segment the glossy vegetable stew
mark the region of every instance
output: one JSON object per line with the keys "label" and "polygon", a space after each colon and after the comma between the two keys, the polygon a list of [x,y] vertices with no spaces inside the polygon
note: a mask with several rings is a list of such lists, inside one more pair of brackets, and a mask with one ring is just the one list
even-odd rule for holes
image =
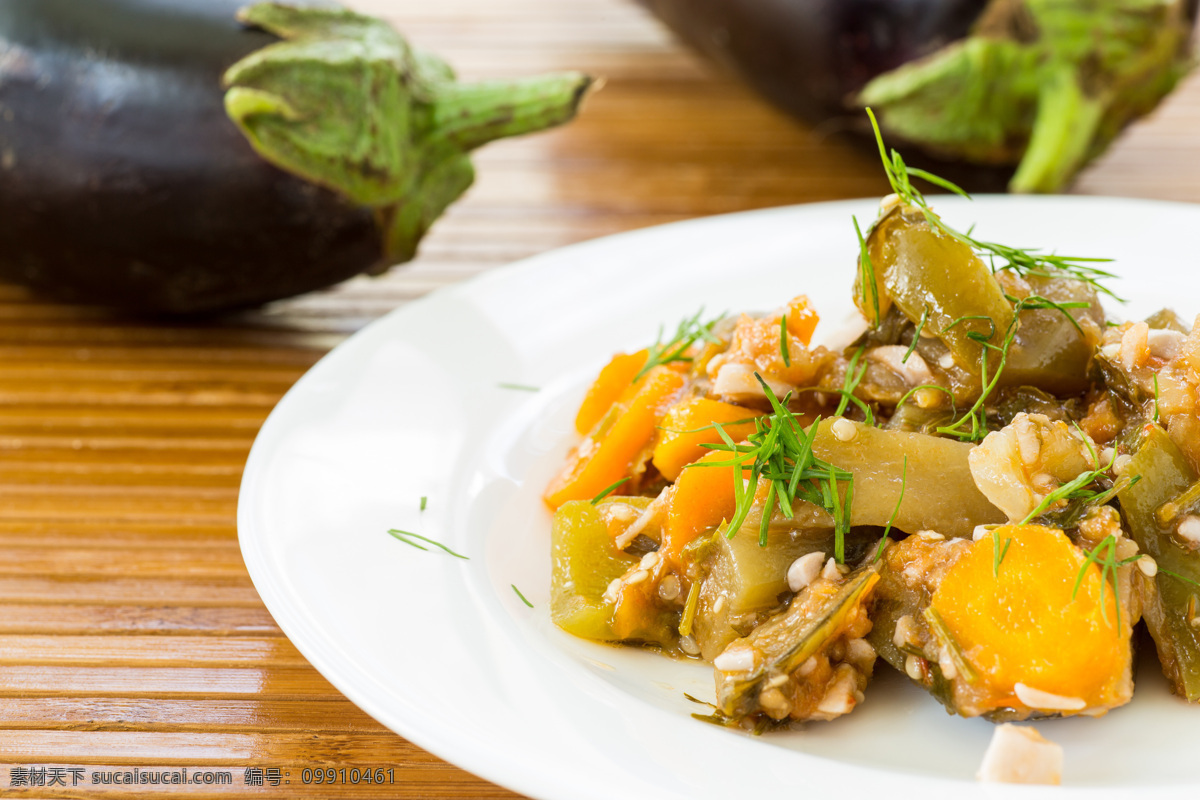
{"label": "glossy vegetable stew", "polygon": [[1043,255],[976,239],[946,226],[914,187],[898,154],[884,157],[896,194],[884,199],[877,220],[863,231],[853,290],[866,330],[838,352],[812,342],[818,313],[802,295],[773,311],[707,319],[698,314],[645,350],[615,356],[591,386],[575,420],[581,439],[544,495],[553,510],[552,619],[567,632],[592,640],[640,645],[713,664],[717,695],[709,720],[756,729],[846,715],[862,702],[879,659],[908,676],[957,715],[1003,720],[1103,714],[1133,697],[1132,644],[1137,627],[1145,624],[1173,689],[1190,702],[1200,697],[1200,334],[1168,310],[1136,323],[1110,320],[1098,300],[1106,275],[1095,260]]}

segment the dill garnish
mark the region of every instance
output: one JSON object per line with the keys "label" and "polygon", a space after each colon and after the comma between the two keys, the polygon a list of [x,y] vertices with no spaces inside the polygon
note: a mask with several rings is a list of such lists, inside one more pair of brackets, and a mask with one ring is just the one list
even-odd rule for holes
{"label": "dill garnish", "polygon": [[603,499],[609,495],[623,484],[631,480],[631,477],[627,476],[614,482],[599,492],[596,496],[592,498],[590,502],[593,506],[599,503]]}
{"label": "dill garnish", "polygon": [[530,608],[534,608],[534,606],[523,594],[516,586],[515,584],[510,584],[511,587],[516,594],[525,605]]}
{"label": "dill garnish", "polygon": [[1007,537],[1002,550],[1000,546],[999,541],[998,531],[992,531],[993,547],[993,576],[998,578],[999,569],[1013,541],[1012,537]]}
{"label": "dill garnish", "polygon": [[1098,490],[1087,488],[1111,469],[1115,460],[1115,454],[1108,464],[1102,465],[1093,470],[1082,473],[1074,479],[1051,491],[1019,524],[1024,525],[1035,519],[1060,502],[1083,501],[1087,506],[1100,505],[1108,502],[1121,490],[1137,482],[1141,476],[1130,479],[1120,478],[1109,488]]}
{"label": "dill garnish", "polygon": [[854,393],[866,373],[867,367],[865,363],[859,366],[859,362],[865,352],[866,347],[859,347],[848,362],[842,388],[840,393],[841,398],[833,416],[843,416],[850,402],[854,400],[867,416],[867,424],[874,426],[873,415],[868,407],[862,401],[855,397]]}
{"label": "dill garnish", "polygon": [[386,532],[395,538],[420,550],[428,551],[428,549],[406,537],[411,537],[435,546],[441,549],[450,555],[457,558],[470,561],[469,557],[460,554],[454,551],[437,541],[412,532],[405,531],[397,529],[391,529]]}
{"label": "dill garnish", "polygon": [[1118,569],[1139,560],[1141,553],[1118,561],[1116,552],[1117,546],[1117,536],[1110,533],[1091,550],[1086,552],[1085,559],[1077,575],[1072,594],[1072,600],[1075,600],[1088,568],[1092,564],[1099,564],[1101,572],[1100,601],[1102,617],[1107,624],[1108,620],[1105,595],[1107,587],[1111,584],[1114,604],[1117,610],[1117,630],[1119,636],[1121,629],[1121,623]]}
{"label": "dill garnish", "polygon": [[[1063,256],[981,240],[972,235],[973,228],[963,233],[951,227],[933,212],[922,192],[912,185],[911,178],[915,177],[969,199],[969,195],[955,184],[924,170],[907,167],[898,151],[887,151],[878,123],[871,109],[867,109],[885,172],[892,189],[904,204],[920,212],[932,228],[963,243],[979,256],[987,259],[993,273],[1009,270],[1021,276],[1059,277],[1065,275],[1119,300],[1115,294],[1099,282],[1114,275],[1090,265],[1112,259]],[[993,341],[998,333],[995,321],[985,317],[964,317],[952,323],[942,332],[966,321],[984,319],[990,323],[993,332],[985,337],[980,331],[967,332],[966,337],[981,347],[981,377],[982,391],[978,399],[964,415],[948,425],[937,429],[937,433],[968,441],[979,441],[987,432],[984,405],[995,388],[1007,362],[1009,351],[1015,339],[1022,310],[1055,309],[1063,313],[1078,330],[1080,326],[1068,309],[1087,307],[1087,303],[1077,302],[1060,303],[1037,295],[1019,299],[1006,295],[1007,300],[1014,304],[1012,320],[1006,326],[999,344]],[[859,232],[861,259],[865,275],[867,245]],[[989,364],[989,354],[995,363]]]}
{"label": "dill garnish", "polygon": [[701,340],[712,343],[719,343],[719,339],[712,333],[713,326],[723,318],[723,314],[705,323],[699,322],[703,311],[702,307],[696,314],[680,322],[673,337],[667,342],[662,341],[663,331],[661,327],[655,344],[648,349],[647,361],[633,378],[634,383],[654,367],[677,362],[689,362],[693,359],[685,353],[697,342]]}
{"label": "dill garnish", "polygon": [[[768,483],[763,508],[763,521],[760,525],[760,544],[765,544],[765,533],[776,504],[786,517],[794,517],[794,503],[803,500],[823,508],[833,516],[835,533],[835,558],[840,563],[844,562],[845,536],[850,526],[850,510],[853,494],[853,474],[816,457],[812,449],[818,429],[819,418],[806,430],[786,404],[791,397],[790,393],[781,401],[762,378],[755,373],[773,410],[771,414],[755,419],[756,431],[748,436],[744,444],[736,444],[720,424],[715,425],[723,443],[709,445],[709,449],[730,452],[730,459],[692,464],[689,468],[732,467],[734,472],[735,511],[733,517],[726,525],[726,536],[732,537],[741,527],[754,504],[760,478]],[[839,486],[846,483],[844,500]]]}
{"label": "dill garnish", "polygon": [[1160,395],[1158,375],[1156,372],[1153,376],[1153,386],[1154,390],[1153,405],[1154,409],[1153,416],[1153,420],[1157,425],[1160,421],[1159,402]]}
{"label": "dill garnish", "polygon": [[951,227],[933,212],[923,194],[911,184],[911,178],[916,177],[968,199],[970,195],[952,182],[921,169],[907,167],[899,153],[894,148],[889,156],[878,124],[872,110],[868,108],[867,113],[871,122],[885,171],[893,192],[905,203],[921,211],[931,226],[963,243],[988,260],[993,272],[1010,270],[1021,276],[1055,277],[1057,272],[1065,272],[1072,277],[1117,300],[1122,300],[1098,281],[1103,279],[1114,278],[1114,274],[1089,265],[1113,261],[1112,259],[1056,255],[1027,248],[1017,248],[977,239],[969,232],[963,233]]}
{"label": "dill garnish", "polygon": [[869,292],[871,306],[874,314],[871,324],[877,327],[881,322],[881,317],[879,305],[879,294],[873,265],[867,245],[856,217],[852,216],[852,218],[860,248],[860,280],[862,284],[862,292],[863,306],[867,306]]}
{"label": "dill garnish", "polygon": [[419,510],[422,511],[426,510],[427,504],[427,496],[421,496],[419,504]]}
{"label": "dill garnish", "polygon": [[511,390],[533,392],[539,392],[541,388],[528,385],[515,383],[501,382],[496,384],[498,388]]}
{"label": "dill garnish", "polygon": [[[947,326],[947,330],[965,321],[983,319],[992,325],[992,332],[986,336],[980,331],[967,332],[967,338],[981,346],[980,366],[982,390],[978,398],[963,416],[950,424],[937,429],[937,433],[968,441],[979,441],[988,433],[985,405],[987,400],[996,387],[1007,363],[1008,356],[1019,327],[1019,316],[1022,311],[1053,308],[1063,312],[1078,326],[1066,309],[1081,307],[1086,307],[1087,303],[1058,303],[1036,295],[1018,299],[1014,306],[1012,318],[999,345],[989,341],[996,335],[995,324],[989,317],[971,316],[962,317]],[[994,371],[989,370],[989,353],[998,354]],[[969,424],[969,429],[963,428]]]}
{"label": "dill garnish", "polygon": [[914,351],[919,341],[923,329],[928,319],[929,309],[928,305],[926,305],[916,326],[913,336],[912,342],[902,358],[900,363],[905,364]]}

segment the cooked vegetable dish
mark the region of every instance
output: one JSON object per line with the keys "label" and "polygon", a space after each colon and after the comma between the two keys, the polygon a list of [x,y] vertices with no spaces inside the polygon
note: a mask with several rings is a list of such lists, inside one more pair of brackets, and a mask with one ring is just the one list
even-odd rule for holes
{"label": "cooked vegetable dish", "polygon": [[1079,715],[1098,716],[1131,700],[1134,631],[1145,625],[1173,691],[1190,701],[1200,700],[1200,332],[1167,310],[1135,323],[1111,320],[1099,301],[1107,275],[1098,260],[1060,256],[988,242],[951,228],[934,213],[912,177],[956,189],[935,176],[912,169],[880,147],[892,188],[872,225],[861,226],[853,298],[867,325],[854,344],[836,351],[813,342],[819,315],[803,295],[773,311],[707,319],[700,312],[645,350],[615,356],[591,385],[574,422],[582,438],[543,495],[553,511],[552,617],[562,629],[586,639],[641,645],[713,664],[717,703],[707,719],[754,730],[845,715],[862,702],[879,659],[906,675],[957,715],[1003,721]]}

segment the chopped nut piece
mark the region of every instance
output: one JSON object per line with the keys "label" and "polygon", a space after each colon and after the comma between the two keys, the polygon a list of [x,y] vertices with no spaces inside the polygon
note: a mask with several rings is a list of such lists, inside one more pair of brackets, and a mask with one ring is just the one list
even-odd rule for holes
{"label": "chopped nut piece", "polygon": [[980,768],[978,775],[979,780],[989,782],[1060,785],[1063,766],[1063,750],[1060,746],[1044,738],[1032,727],[1003,724],[996,727]]}

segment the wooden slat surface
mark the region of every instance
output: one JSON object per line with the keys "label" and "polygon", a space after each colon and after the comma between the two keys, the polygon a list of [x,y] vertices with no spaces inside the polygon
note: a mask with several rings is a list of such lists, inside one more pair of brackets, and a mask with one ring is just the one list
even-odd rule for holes
{"label": "wooden slat surface", "polygon": [[[885,184],[870,154],[787,119],[738,84],[682,50],[638,8],[622,0],[360,0],[354,5],[392,18],[417,45],[443,53],[470,79],[574,67],[607,77],[576,124],[544,135],[494,145],[477,154],[478,183],[431,233],[418,260],[377,279],[359,278],[332,290],[208,324],[159,324],[119,319],[101,310],[64,306],[31,298],[22,289],[0,286],[0,788],[5,796],[68,797],[129,796],[119,786],[9,788],[11,769],[27,766],[105,770],[189,767],[233,770],[233,786],[138,786],[137,796],[506,797],[512,794],[462,772],[390,733],[345,700],[284,639],[257,597],[237,550],[235,516],[240,473],[254,435],[277,400],[321,354],[369,321],[425,293],[519,258],[595,236],[697,216],[777,205],[880,194]],[[1200,81],[1198,75],[1077,181],[1077,192],[1200,201]],[[300,772],[314,767],[393,768],[395,784],[302,786]],[[289,785],[246,786],[246,766],[275,767],[292,777]]]}

